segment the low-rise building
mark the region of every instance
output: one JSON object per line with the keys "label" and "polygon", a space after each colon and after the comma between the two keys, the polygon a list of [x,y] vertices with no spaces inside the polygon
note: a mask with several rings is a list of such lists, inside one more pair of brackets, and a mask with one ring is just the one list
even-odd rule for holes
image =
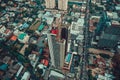
{"label": "low-rise building", "polygon": [[84,21],[84,19],[82,18],[80,18],[76,21],[78,22],[72,22],[71,26],[70,27],[70,33],[73,34],[78,35],[79,34],[83,34]]}
{"label": "low-rise building", "polygon": [[18,40],[22,43],[28,43],[29,37],[29,35],[25,33],[21,33],[20,35],[19,33]]}

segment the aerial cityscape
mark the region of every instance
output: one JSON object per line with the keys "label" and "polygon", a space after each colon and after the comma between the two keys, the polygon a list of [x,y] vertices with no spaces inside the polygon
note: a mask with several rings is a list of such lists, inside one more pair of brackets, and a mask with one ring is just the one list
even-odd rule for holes
{"label": "aerial cityscape", "polygon": [[120,80],[120,0],[0,0],[0,80]]}

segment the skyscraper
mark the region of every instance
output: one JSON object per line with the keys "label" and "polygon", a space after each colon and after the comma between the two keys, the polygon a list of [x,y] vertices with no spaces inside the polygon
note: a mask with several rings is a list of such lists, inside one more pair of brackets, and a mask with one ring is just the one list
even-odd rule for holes
{"label": "skyscraper", "polygon": [[58,0],[58,9],[63,10],[67,10],[68,6],[68,0]]}
{"label": "skyscraper", "polygon": [[45,0],[46,9],[47,8],[51,8],[51,9],[55,8],[55,0]]}

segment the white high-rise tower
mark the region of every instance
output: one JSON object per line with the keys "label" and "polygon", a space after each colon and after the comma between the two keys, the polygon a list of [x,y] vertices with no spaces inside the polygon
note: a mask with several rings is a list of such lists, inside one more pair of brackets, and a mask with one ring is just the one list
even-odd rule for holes
{"label": "white high-rise tower", "polygon": [[45,0],[46,9],[47,8],[51,8],[51,9],[55,8],[55,0]]}
{"label": "white high-rise tower", "polygon": [[67,10],[68,6],[68,0],[58,0],[58,9],[61,10]]}

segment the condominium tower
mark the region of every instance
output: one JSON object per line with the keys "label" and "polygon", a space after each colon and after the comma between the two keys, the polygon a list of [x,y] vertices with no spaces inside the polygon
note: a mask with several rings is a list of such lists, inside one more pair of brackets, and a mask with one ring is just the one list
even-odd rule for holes
{"label": "condominium tower", "polygon": [[68,0],[58,0],[58,9],[61,10],[67,10],[68,6]]}
{"label": "condominium tower", "polygon": [[51,9],[55,8],[55,0],[45,0],[45,2],[46,8],[50,8]]}

